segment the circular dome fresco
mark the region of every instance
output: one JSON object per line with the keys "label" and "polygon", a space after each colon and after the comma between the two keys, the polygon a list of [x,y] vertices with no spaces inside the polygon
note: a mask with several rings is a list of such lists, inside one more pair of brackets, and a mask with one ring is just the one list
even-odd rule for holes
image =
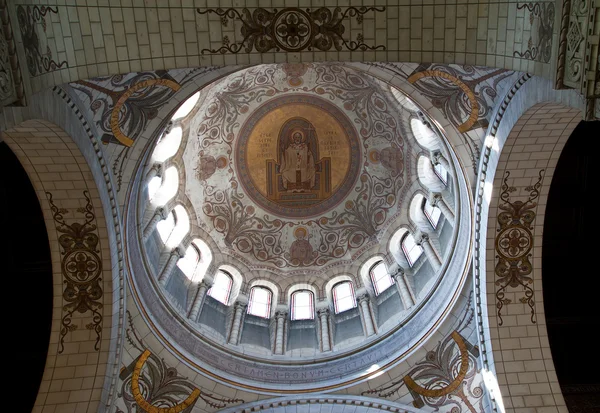
{"label": "circular dome fresco", "polygon": [[399,89],[352,66],[314,63],[257,66],[240,70],[206,86],[183,102],[143,155],[126,214],[131,287],[144,315],[169,348],[197,370],[216,379],[251,390],[268,392],[309,391],[346,386],[384,371],[405,358],[447,314],[466,275],[470,247],[471,211],[466,179],[452,149],[433,120]]}

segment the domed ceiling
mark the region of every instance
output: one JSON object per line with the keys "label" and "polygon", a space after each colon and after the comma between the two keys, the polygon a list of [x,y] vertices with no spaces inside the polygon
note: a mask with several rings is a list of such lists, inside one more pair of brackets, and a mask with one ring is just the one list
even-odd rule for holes
{"label": "domed ceiling", "polygon": [[206,94],[190,121],[186,148],[183,154],[186,175],[185,192],[194,206],[200,223],[222,250],[237,257],[252,268],[267,268],[283,274],[321,270],[325,267],[349,263],[379,241],[387,230],[393,230],[409,179],[412,151],[406,127],[411,112],[401,105],[388,85],[352,68],[329,64],[283,64],[249,68],[215,83]]}

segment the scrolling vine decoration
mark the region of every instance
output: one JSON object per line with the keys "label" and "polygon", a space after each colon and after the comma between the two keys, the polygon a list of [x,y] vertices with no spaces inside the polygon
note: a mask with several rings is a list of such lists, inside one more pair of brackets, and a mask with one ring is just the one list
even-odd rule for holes
{"label": "scrolling vine decoration", "polygon": [[227,35],[223,37],[223,45],[216,49],[203,49],[201,53],[225,54],[229,53],[236,54],[244,50],[247,54],[255,50],[260,53],[264,53],[272,50],[277,51],[297,52],[304,50],[313,50],[328,51],[334,48],[339,52],[345,48],[350,51],[385,50],[383,45],[371,46],[364,43],[364,37],[362,33],[358,35],[356,40],[350,40],[343,37],[346,28],[342,23],[345,19],[355,17],[358,24],[362,24],[365,14],[369,12],[383,12],[386,7],[348,7],[343,10],[339,6],[332,9],[322,7],[315,10],[290,7],[270,11],[264,8],[257,8],[252,12],[247,8],[243,8],[241,12],[233,8],[202,9],[198,7],[197,11],[200,15],[213,13],[220,17],[222,25],[227,27],[230,20],[238,20],[242,22],[241,35],[244,39],[238,43],[231,43]]}
{"label": "scrolling vine decoration", "polygon": [[[126,339],[133,349],[139,351],[140,355],[127,366],[122,368],[119,376],[122,381],[121,391],[118,395],[123,399],[127,412],[132,413],[142,411],[149,413],[190,413],[199,398],[207,405],[215,409],[222,409],[233,403],[245,403],[240,399],[219,397],[201,390],[185,377],[181,376],[175,368],[167,366],[164,360],[151,352],[140,337],[135,329],[131,313],[127,311],[129,326],[126,330]],[[117,413],[124,413],[121,409],[117,408]]]}
{"label": "scrolling vine decoration", "polygon": [[552,49],[552,40],[555,12],[555,7],[553,3],[537,3],[530,2],[526,3],[517,3],[517,10],[526,9],[530,12],[529,17],[532,35],[529,39],[527,45],[528,48],[524,52],[514,51],[512,56],[541,62],[548,63],[551,57]]}
{"label": "scrolling vine decoration", "polygon": [[95,350],[99,350],[101,337],[103,317],[101,313],[103,292],[101,285],[102,261],[99,255],[97,227],[94,223],[96,219],[89,194],[87,190],[82,192],[86,200],[86,207],[80,207],[76,211],[84,215],[85,219],[84,223],[76,222],[67,225],[64,216],[70,212],[64,208],[58,208],[53,201],[53,197],[50,192],[46,192],[56,226],[57,231],[62,233],[57,240],[62,248],[61,269],[64,279],[65,288],[63,292],[63,299],[68,303],[63,306],[64,315],[61,322],[62,326],[60,331],[59,354],[64,350],[64,340],[67,334],[77,329],[77,324],[73,324],[73,317],[76,312],[82,314],[90,312],[92,318],[90,323],[86,324],[86,329],[93,330],[96,334]]}
{"label": "scrolling vine decoration", "polygon": [[375,395],[382,398],[386,398],[399,393],[405,385],[413,399],[413,405],[418,408],[422,408],[427,405],[437,411],[442,407],[454,406],[449,412],[463,413],[465,407],[471,413],[482,411],[482,403],[483,389],[476,379],[479,371],[477,360],[480,354],[478,346],[471,344],[465,337],[467,327],[471,324],[474,317],[474,310],[472,306],[472,292],[467,303],[467,308],[456,329],[447,336],[432,350],[427,353],[425,359],[420,361],[402,378],[367,391],[362,392],[362,395]]}
{"label": "scrolling vine decoration", "polygon": [[48,13],[58,14],[58,8],[46,6],[23,6],[19,5],[17,8],[17,16],[19,23],[28,68],[31,76],[34,76],[66,67],[68,67],[67,61],[58,62],[54,60],[49,46],[47,44],[45,52],[42,50],[41,39],[37,29],[38,23],[42,28],[45,34],[47,25],[45,18]]}
{"label": "scrolling vine decoration", "polygon": [[519,299],[520,302],[529,306],[531,311],[531,322],[536,324],[534,293],[532,288],[533,280],[530,275],[533,269],[530,259],[532,255],[534,240],[532,230],[536,214],[533,210],[537,205],[536,199],[538,198],[543,179],[544,169],[539,172],[538,181],[533,185],[525,188],[529,193],[528,199],[524,202],[519,200],[510,202],[510,194],[517,189],[508,185],[509,171],[505,172],[500,198],[502,202],[499,207],[503,212],[499,213],[497,218],[499,226],[495,242],[496,256],[497,262],[495,268],[495,273],[498,278],[495,283],[499,288],[496,292],[496,300],[497,314],[499,318],[499,325],[503,325],[502,312],[503,307],[511,303],[510,299],[506,297],[506,292],[509,287],[516,288],[521,286],[524,290],[524,296]]}

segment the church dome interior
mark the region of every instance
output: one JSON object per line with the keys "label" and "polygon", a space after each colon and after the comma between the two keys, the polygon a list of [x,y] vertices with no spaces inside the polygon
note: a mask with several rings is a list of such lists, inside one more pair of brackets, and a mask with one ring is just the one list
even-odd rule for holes
{"label": "church dome interior", "polygon": [[15,317],[8,317],[7,354],[17,365],[9,370],[7,410],[17,413],[594,413],[600,412],[599,367],[593,344],[597,323],[594,295],[598,289],[592,264],[595,169],[589,144],[600,130],[600,4],[599,0],[513,2],[361,1],[233,0],[39,0],[22,2],[0,1],[0,229],[6,241],[0,266]]}
{"label": "church dome interior", "polygon": [[[428,327],[442,319],[445,310],[436,294],[453,296],[463,279],[469,248],[464,234],[470,226],[469,207],[464,205],[467,186],[462,167],[435,121],[399,88],[359,70],[339,64],[304,64],[263,65],[237,71],[190,94],[156,132],[156,141],[149,143],[138,173],[144,177],[131,206],[137,213],[138,251],[159,302],[180,322],[176,329],[185,330],[196,346],[203,345],[240,358],[268,364],[301,366],[339,360],[359,352],[370,352],[394,335],[406,336],[406,344],[377,361],[394,356],[397,362],[410,346],[407,340],[423,338]],[[370,371],[358,373],[364,378],[378,371],[375,361]],[[204,361],[190,347],[189,356]]]}

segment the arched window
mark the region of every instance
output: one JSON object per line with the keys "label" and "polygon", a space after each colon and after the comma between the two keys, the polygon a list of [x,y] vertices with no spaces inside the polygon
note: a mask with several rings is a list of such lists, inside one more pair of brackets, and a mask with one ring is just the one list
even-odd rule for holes
{"label": "arched window", "polygon": [[212,286],[209,290],[207,294],[212,297],[216,300],[226,305],[228,304],[232,286],[233,282],[232,276],[227,272],[223,270],[219,270],[216,275]]}
{"label": "arched window", "polygon": [[270,318],[271,308],[272,293],[269,289],[262,287],[253,287],[251,291],[249,301],[247,313],[252,315],[264,318]]}
{"label": "arched window", "polygon": [[193,279],[200,261],[200,253],[195,245],[191,244],[187,249],[184,256],[178,260],[177,265],[182,272],[186,275],[188,279],[192,280]]}
{"label": "arched window", "polygon": [[301,320],[314,319],[314,308],[313,293],[307,290],[302,290],[294,292],[291,296],[291,320]]}
{"label": "arched window", "polygon": [[410,126],[415,138],[420,145],[429,149],[435,148],[438,138],[434,131],[427,125],[421,120],[417,118],[413,118],[410,122]]}
{"label": "arched window", "polygon": [[156,176],[150,180],[147,187],[148,191],[147,190],[148,195],[148,199],[152,199],[160,188],[162,182],[162,178],[158,176]]}
{"label": "arched window", "polygon": [[179,188],[179,177],[177,168],[175,166],[171,166],[165,170],[164,175],[159,188],[150,198],[153,205],[160,206],[165,205],[168,201],[174,197],[177,192]]}
{"label": "arched window", "polygon": [[416,244],[414,237],[411,233],[407,233],[404,237],[401,242],[401,246],[405,256],[411,268],[416,262],[423,252],[423,250],[420,246]]}
{"label": "arched window", "polygon": [[183,239],[188,232],[189,232],[190,226],[189,218],[183,206],[177,204],[165,220],[160,221],[157,225],[157,229],[164,244],[169,247],[176,247]]}
{"label": "arched window", "polygon": [[441,215],[441,211],[438,207],[434,206],[430,203],[428,199],[424,199],[422,206],[423,213],[427,218],[433,228],[436,229],[440,219]]}
{"label": "arched window", "polygon": [[172,212],[170,212],[166,219],[162,220],[157,223],[156,228],[160,236],[161,240],[162,240],[164,244],[171,234],[176,225],[176,221],[175,214]]}
{"label": "arched window", "polygon": [[445,185],[447,185],[448,179],[448,172],[446,169],[442,164],[438,162],[436,165],[435,163],[433,168],[434,172],[442,182]]}
{"label": "arched window", "polygon": [[347,281],[336,284],[332,289],[335,311],[336,314],[343,312],[356,307],[356,302],[355,295],[352,283]]}
{"label": "arched window", "polygon": [[171,120],[177,120],[186,117],[190,113],[197,103],[200,96],[200,92],[197,92],[185,101],[178,109],[173,116]]}
{"label": "arched window", "polygon": [[169,158],[176,154],[181,144],[182,138],[182,127],[174,127],[168,134],[164,135],[158,143],[157,143],[152,156],[153,159],[158,162],[163,162]]}
{"label": "arched window", "polygon": [[389,274],[385,265],[383,261],[379,261],[372,266],[369,271],[371,279],[376,295],[378,295],[395,283]]}

